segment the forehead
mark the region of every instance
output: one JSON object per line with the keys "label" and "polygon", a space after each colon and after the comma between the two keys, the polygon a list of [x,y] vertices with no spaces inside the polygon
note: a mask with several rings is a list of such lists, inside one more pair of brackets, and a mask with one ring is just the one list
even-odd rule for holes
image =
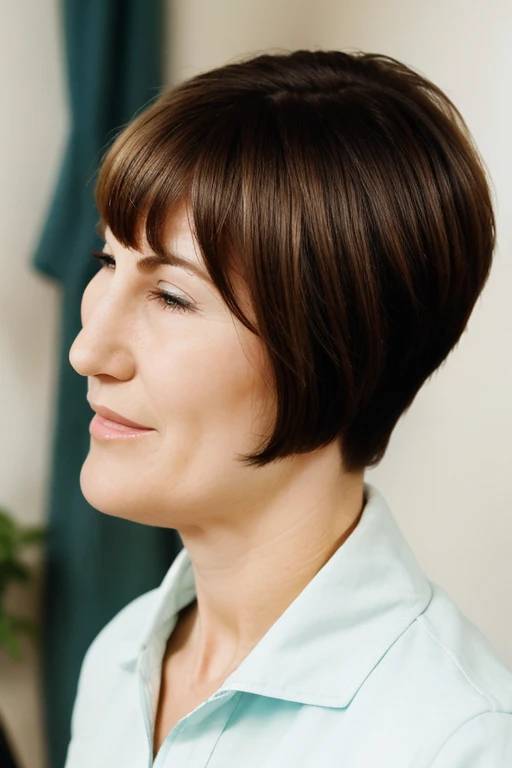
{"label": "forehead", "polygon": [[[194,231],[192,213],[187,204],[181,203],[170,211],[166,219],[164,229],[164,239],[166,246],[171,250],[177,250],[181,249],[185,252],[182,254],[188,258],[192,258],[199,263],[202,263],[199,246],[196,239]],[[144,249],[151,250],[146,238],[145,225],[145,220],[143,219],[141,225],[141,242],[143,243]]]}

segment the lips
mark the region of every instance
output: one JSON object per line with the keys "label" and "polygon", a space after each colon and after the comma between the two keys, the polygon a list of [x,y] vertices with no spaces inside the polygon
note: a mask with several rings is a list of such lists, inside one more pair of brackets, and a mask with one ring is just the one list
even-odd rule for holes
{"label": "lips", "polygon": [[91,408],[100,416],[122,425],[138,429],[154,429],[151,427],[135,422],[108,408],[89,401]]}

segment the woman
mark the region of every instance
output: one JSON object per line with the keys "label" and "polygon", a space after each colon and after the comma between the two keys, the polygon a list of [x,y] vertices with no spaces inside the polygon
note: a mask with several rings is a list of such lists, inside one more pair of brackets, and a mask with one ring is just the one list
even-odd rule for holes
{"label": "woman", "polygon": [[80,674],[66,768],[127,766],[169,768],[304,766],[479,768],[512,766],[512,674],[495,656],[489,643],[442,590],[423,573],[378,489],[364,481],[364,470],[382,459],[396,422],[460,338],[490,270],[495,239],[495,221],[484,168],[458,110],[435,85],[391,57],[376,54],[300,50],[290,54],[262,55],[202,73],[166,92],[123,129],[102,161],[95,194],[106,246],[97,256],[102,264],[82,295],[82,328],[70,350],[70,363],[88,382],[88,399],[93,409],[90,448],[79,477],[83,494],[97,510],[145,524],[176,528],[185,544],[159,587],[133,600],[104,627],[87,651]]}

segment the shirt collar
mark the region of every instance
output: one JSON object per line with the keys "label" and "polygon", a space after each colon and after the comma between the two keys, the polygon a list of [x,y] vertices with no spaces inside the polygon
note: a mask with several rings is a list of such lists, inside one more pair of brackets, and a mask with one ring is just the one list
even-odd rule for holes
{"label": "shirt collar", "polygon": [[[384,498],[374,485],[364,482],[365,504],[358,525],[226,680],[218,690],[238,690],[291,701],[323,706],[346,707],[372,669],[395,641],[428,605],[432,596],[431,584],[416,560]],[[172,628],[179,610],[195,598],[193,569],[188,550],[184,547],[175,558],[158,589],[140,635],[128,638],[120,651],[120,663],[125,666],[135,662],[140,652],[156,636]]]}

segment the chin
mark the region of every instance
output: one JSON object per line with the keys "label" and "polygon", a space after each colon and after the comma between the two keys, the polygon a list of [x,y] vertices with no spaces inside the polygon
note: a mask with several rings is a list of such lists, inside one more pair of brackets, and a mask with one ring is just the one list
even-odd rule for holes
{"label": "chin", "polygon": [[161,515],[155,514],[155,505],[151,504],[145,487],[134,487],[130,480],[134,479],[124,473],[119,477],[114,471],[107,471],[104,462],[97,462],[88,454],[80,470],[79,483],[82,494],[90,506],[101,513],[144,525],[164,527],[170,527],[167,513],[164,520]]}
{"label": "chin", "polygon": [[126,479],[116,478],[112,472],[107,470],[104,463],[94,461],[89,452],[82,466],[79,478],[80,489],[85,499],[93,508],[102,513],[115,517],[130,519],[130,511],[131,505],[126,504],[127,496],[133,498],[128,489]]}

